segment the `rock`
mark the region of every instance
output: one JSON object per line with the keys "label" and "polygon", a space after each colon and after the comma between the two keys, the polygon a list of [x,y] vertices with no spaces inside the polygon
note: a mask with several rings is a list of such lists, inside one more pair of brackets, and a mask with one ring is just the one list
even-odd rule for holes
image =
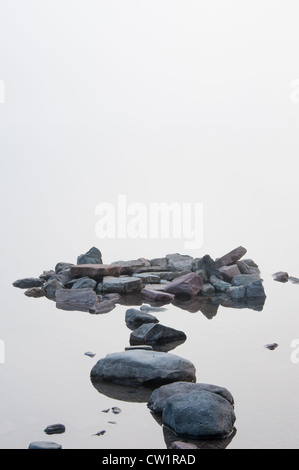
{"label": "rock", "polygon": [[140,326],[141,324],[148,323],[158,323],[159,321],[156,317],[148,313],[132,308],[126,311],[125,322],[128,324],[134,324]]}
{"label": "rock", "polygon": [[169,285],[165,285],[163,290],[167,293],[178,295],[194,296],[198,294],[202,287],[203,283],[201,277],[195,273],[191,272],[187,274],[179,277],[172,281]]}
{"label": "rock", "polygon": [[266,294],[265,293],[264,288],[261,281],[259,280],[257,280],[251,283],[246,286],[246,294],[247,298],[256,298],[260,297],[262,298],[266,298]]}
{"label": "rock", "polygon": [[265,349],[266,348],[270,350],[275,350],[279,345],[276,343],[271,343],[273,344],[269,344],[265,345]]}
{"label": "rock", "polygon": [[101,300],[101,301],[92,306],[89,310],[89,314],[90,313],[95,315],[108,313],[113,310],[116,306],[114,302],[110,300]]}
{"label": "rock", "polygon": [[140,308],[141,311],[148,312],[157,312],[166,311],[167,309],[163,307],[154,307],[147,305],[142,305]]}
{"label": "rock", "polygon": [[111,264],[114,265],[119,265],[122,267],[121,270],[121,274],[123,275],[127,275],[131,276],[132,275],[140,269],[144,267],[146,267],[148,270],[151,266],[149,261],[144,259],[145,258],[139,258],[141,259],[126,261],[118,261]]}
{"label": "rock", "polygon": [[60,281],[55,278],[52,278],[45,283],[43,288],[46,294],[46,297],[51,300],[55,300],[56,296],[56,292],[59,290],[65,290],[64,287],[64,286]]}
{"label": "rock", "polygon": [[86,288],[95,289],[97,285],[97,281],[88,277],[83,277],[81,278],[76,280],[72,280],[68,285],[72,289],[77,289]]}
{"label": "rock", "polygon": [[147,273],[136,273],[135,272],[134,277],[141,279],[143,283],[148,283],[146,284],[154,283],[152,284],[158,283],[160,282],[160,278],[157,274],[149,272]]}
{"label": "rock", "polygon": [[164,271],[167,271],[168,267],[168,260],[165,258],[157,258],[150,260],[150,265],[152,266],[156,269]]}
{"label": "rock", "polygon": [[209,283],[204,283],[201,289],[200,294],[203,296],[210,296],[214,294],[215,293],[215,289],[213,285]]}
{"label": "rock", "polygon": [[289,276],[289,281],[290,281],[294,284],[298,284],[299,282],[299,278],[297,278],[293,276]]}
{"label": "rock", "polygon": [[38,298],[44,297],[46,294],[45,290],[41,288],[31,288],[26,291],[25,294],[27,297]]}
{"label": "rock", "polygon": [[202,390],[204,391],[195,391],[188,393],[174,395],[168,399],[163,410],[162,417],[163,424],[172,430],[178,435],[194,438],[222,438],[231,434],[233,430],[233,426],[236,419],[233,406],[225,399],[221,396],[211,392]]}
{"label": "rock", "polygon": [[255,275],[251,275],[241,274],[243,275],[238,275],[233,277],[232,282],[231,281],[232,286],[244,286],[250,284],[258,279],[256,277]]}
{"label": "rock", "polygon": [[113,406],[111,410],[113,414],[117,414],[116,415],[121,413],[121,409],[120,408],[115,406],[114,408]]}
{"label": "rock", "polygon": [[230,392],[226,388],[203,383],[177,382],[165,385],[164,385],[154,390],[150,398],[148,403],[148,407],[151,411],[155,413],[162,414],[164,408],[168,399],[173,396],[179,394],[181,395],[185,393],[205,391],[219,395],[223,398],[227,400],[231,405],[234,405],[234,399]]}
{"label": "rock", "polygon": [[243,259],[245,260],[241,260],[245,263],[246,263],[246,265],[250,267],[256,268],[260,267],[251,259]]}
{"label": "rock", "polygon": [[107,276],[103,278],[102,287],[102,293],[129,293],[140,292],[142,288],[142,282],[140,278],[134,277],[117,277]]}
{"label": "rock", "polygon": [[102,264],[102,255],[100,251],[100,250],[95,247],[92,247],[88,252],[77,257],[77,265]]}
{"label": "rock", "polygon": [[211,276],[210,279],[210,283],[212,284],[216,291],[222,292],[226,292],[230,290],[231,286],[231,284],[223,281],[219,279],[215,276]]}
{"label": "rock", "polygon": [[193,260],[192,267],[192,271],[195,272],[201,276],[204,281],[207,281],[212,275],[222,279],[222,277],[220,274],[215,262],[209,255],[206,255],[202,258],[197,258]]}
{"label": "rock", "polygon": [[131,350],[118,353],[110,354],[96,363],[91,372],[91,378],[96,379],[115,382],[122,384],[159,384],[168,383],[180,380],[187,381],[195,381],[195,367],[190,361],[169,353],[141,350]]}
{"label": "rock", "polygon": [[65,269],[69,269],[74,265],[70,263],[60,262],[55,266],[55,273],[58,274],[62,271],[64,271]]}
{"label": "rock", "polygon": [[274,279],[275,281],[285,283],[289,281],[289,274],[287,272],[283,272],[281,271],[273,274]]}
{"label": "rock", "polygon": [[216,266],[219,270],[220,267],[227,266],[235,264],[239,260],[247,253],[247,250],[241,246],[237,248],[228,253],[222,257],[216,260]]}
{"label": "rock", "polygon": [[13,284],[14,287],[22,289],[27,289],[39,287],[43,287],[44,283],[44,280],[40,278],[26,278],[15,281]]}
{"label": "rock", "polygon": [[234,277],[240,275],[241,273],[237,265],[235,263],[234,265],[226,266],[219,268],[219,272],[220,272],[223,278],[223,280],[230,283]]}
{"label": "rock", "polygon": [[170,342],[180,340],[186,340],[186,336],[184,332],[156,323],[147,323],[142,325],[138,328],[133,331],[130,336],[130,345],[142,344],[146,344],[155,345],[164,342]]}
{"label": "rock", "polygon": [[56,307],[60,309],[69,310],[87,311],[96,304],[98,303],[98,299],[95,293],[92,289],[62,289],[56,291]]}
{"label": "rock", "polygon": [[104,430],[102,430],[93,435],[94,436],[101,436],[105,434],[107,432]]}
{"label": "rock", "polygon": [[45,281],[49,280],[51,277],[55,276],[56,272],[52,270],[48,270],[50,271],[43,271],[43,273],[38,277],[41,279]]}
{"label": "rock", "polygon": [[230,291],[230,295],[232,299],[242,299],[246,297],[246,287],[244,286],[237,286],[235,287],[231,287]]}
{"label": "rock", "polygon": [[65,269],[59,272],[59,273],[52,276],[49,280],[49,281],[53,280],[57,280],[59,282],[65,287],[69,286],[68,285],[72,280],[71,274],[70,273],[70,269]]}
{"label": "rock", "polygon": [[66,428],[65,427],[64,425],[60,424],[56,424],[52,425],[49,425],[44,431],[45,433],[49,435],[56,434],[60,434],[65,433]]}
{"label": "rock", "polygon": [[121,266],[115,265],[93,264],[84,264],[86,265],[81,264],[81,265],[72,266],[70,269],[71,277],[76,278],[88,277],[97,281],[102,281],[104,276],[111,276],[116,277],[120,276],[121,272]]}
{"label": "rock", "polygon": [[40,450],[58,450],[62,449],[62,446],[58,444],[51,442],[46,442],[42,441],[40,442],[33,442],[29,445],[29,449]]}
{"label": "rock", "polygon": [[167,302],[172,300],[176,297],[174,294],[167,293],[162,291],[150,289],[149,287],[144,287],[141,291],[142,296],[150,300],[156,301]]}
{"label": "rock", "polygon": [[125,347],[125,351],[134,350],[146,350],[151,351],[153,350],[152,346],[148,345],[136,345],[132,346],[129,346]]}
{"label": "rock", "polygon": [[[252,274],[252,267],[246,264],[246,262],[242,260],[240,260],[236,263],[240,272],[239,274]],[[256,269],[255,267],[254,269]]]}
{"label": "rock", "polygon": [[102,300],[109,300],[115,303],[119,300],[121,299],[121,295],[116,293],[110,293],[109,295],[109,293],[102,296]]}
{"label": "rock", "polygon": [[97,355],[96,354],[91,352],[87,352],[83,354],[87,356],[89,356],[87,357],[93,358]]}
{"label": "rock", "polygon": [[187,255],[181,255],[177,253],[175,254],[168,254],[166,257],[168,270],[175,271],[192,271],[192,267],[193,259],[191,256]]}

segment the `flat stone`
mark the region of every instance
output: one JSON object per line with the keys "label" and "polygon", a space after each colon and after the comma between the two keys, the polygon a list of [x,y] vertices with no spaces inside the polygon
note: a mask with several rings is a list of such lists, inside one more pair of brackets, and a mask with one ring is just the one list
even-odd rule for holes
{"label": "flat stone", "polygon": [[184,332],[156,323],[146,323],[141,326],[133,331],[130,336],[130,345],[139,344],[146,344],[155,345],[159,343],[166,342],[170,342],[180,340],[186,340],[186,336]]}
{"label": "flat stone", "polygon": [[141,324],[148,323],[158,323],[159,321],[156,317],[148,313],[132,308],[126,311],[125,320],[126,324],[136,324],[140,326]]}
{"label": "flat stone", "polygon": [[258,279],[256,277],[255,275],[251,275],[241,274],[243,275],[238,275],[233,277],[232,282],[231,281],[232,286],[244,286],[250,284]]}
{"label": "flat stone", "polygon": [[178,356],[168,353],[154,351],[138,350],[131,350],[118,353],[110,354],[99,361],[93,368],[91,372],[91,377],[95,379],[114,382],[122,384],[136,384],[140,385],[145,384],[164,384],[180,380],[189,381],[195,381],[195,367],[190,361]]}
{"label": "flat stone", "polygon": [[77,265],[96,264],[102,264],[102,255],[99,249],[95,247],[92,247],[88,252],[77,257]]}
{"label": "flat stone", "polygon": [[115,265],[93,264],[84,264],[86,265],[81,264],[81,265],[72,266],[70,269],[71,276],[74,278],[88,277],[92,279],[97,281],[101,281],[104,276],[111,276],[116,277],[120,276],[121,272],[121,266]]}
{"label": "flat stone", "polygon": [[89,310],[89,314],[90,313],[95,315],[108,313],[114,309],[115,309],[116,306],[114,302],[110,300],[106,299],[108,300],[102,300],[96,304],[92,306]]}
{"label": "flat stone", "polygon": [[216,260],[216,267],[218,268],[235,264],[239,260],[247,253],[247,251],[244,247],[240,246],[220,258]]}
{"label": "flat stone", "polygon": [[220,272],[223,278],[223,280],[230,283],[234,277],[240,275],[241,273],[239,269],[237,264],[233,264],[235,265],[225,266],[219,268],[219,272]]}
{"label": "flat stone", "polygon": [[112,265],[119,265],[122,267],[121,272],[122,275],[127,275],[131,276],[140,269],[143,268],[149,269],[151,266],[149,261],[143,258],[141,258],[136,260],[122,261],[113,262]]}
{"label": "flat stone", "polygon": [[43,287],[44,283],[44,280],[40,278],[26,278],[15,281],[13,284],[14,287],[22,289],[26,289],[38,287]]}
{"label": "flat stone", "polygon": [[31,288],[26,291],[25,294],[27,297],[38,298],[44,297],[46,294],[45,290],[41,288]]}
{"label": "flat stone", "polygon": [[89,288],[94,290],[95,289],[97,285],[97,281],[88,277],[84,277],[79,279],[71,281],[68,286],[72,288],[70,289],[76,289]]}
{"label": "flat stone", "polygon": [[61,309],[68,310],[89,311],[89,309],[99,302],[96,293],[91,289],[62,289],[56,291],[56,307]]}
{"label": "flat stone", "polygon": [[143,283],[148,283],[146,284],[154,283],[152,284],[158,283],[160,282],[160,278],[157,274],[149,272],[147,273],[135,273],[134,276],[142,280]]}
{"label": "flat stone", "polygon": [[107,276],[103,278],[102,287],[102,293],[137,293],[141,291],[142,287],[142,282],[140,278],[134,277],[115,277]]}
{"label": "flat stone", "polygon": [[169,284],[164,286],[164,292],[179,295],[195,296],[199,293],[202,287],[203,283],[201,278],[197,273],[191,272],[183,276],[178,277]]}
{"label": "flat stone", "polygon": [[43,441],[39,442],[33,442],[30,444],[28,449],[35,450],[58,450],[62,449],[62,446],[53,442],[48,442]]}

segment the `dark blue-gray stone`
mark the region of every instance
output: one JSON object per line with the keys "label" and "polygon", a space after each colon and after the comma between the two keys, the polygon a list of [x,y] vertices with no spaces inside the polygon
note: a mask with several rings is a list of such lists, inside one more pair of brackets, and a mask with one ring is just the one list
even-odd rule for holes
{"label": "dark blue-gray stone", "polygon": [[44,283],[44,280],[40,278],[26,278],[15,281],[13,284],[13,286],[21,289],[27,289],[37,287],[43,287]]}
{"label": "dark blue-gray stone", "polygon": [[29,449],[40,450],[58,450],[62,449],[62,446],[53,442],[46,442],[43,441],[39,442],[33,442],[29,445]]}
{"label": "dark blue-gray stone", "polygon": [[89,264],[102,264],[102,255],[99,249],[95,247],[92,247],[88,252],[77,257],[77,263],[78,265]]}

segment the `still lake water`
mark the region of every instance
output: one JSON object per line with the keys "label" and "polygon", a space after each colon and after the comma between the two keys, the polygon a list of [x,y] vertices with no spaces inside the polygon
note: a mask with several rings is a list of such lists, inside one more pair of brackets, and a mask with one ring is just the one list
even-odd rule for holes
{"label": "still lake water", "polygon": [[[90,371],[95,362],[109,353],[121,351],[128,345],[130,332],[124,321],[127,306],[119,305],[110,313],[97,316],[82,312],[57,310],[54,302],[44,299],[31,299],[24,296],[24,291],[7,286],[6,297],[2,299],[2,311],[1,334],[6,346],[6,363],[0,365],[1,390],[0,411],[1,416],[0,447],[8,449],[26,449],[31,441],[47,440],[59,443],[66,449],[167,449],[167,434],[150,413],[145,402],[139,403],[125,399],[117,387],[109,387],[103,393],[99,393],[90,381]],[[235,309],[220,306],[216,315],[210,320],[200,311],[192,313],[171,305],[166,305],[166,311],[155,313],[162,324],[182,330],[187,334],[187,340],[171,352],[193,361],[197,371],[197,381],[226,387],[235,397],[236,433],[232,440],[226,444],[229,449],[282,448],[297,448],[299,440],[298,422],[299,412],[299,382],[298,377],[299,365],[291,362],[291,342],[298,337],[298,304],[299,286],[291,283],[283,284],[274,281],[270,273],[255,259],[260,265],[267,297],[263,310]],[[47,425],[61,423],[66,426],[66,434],[47,437],[43,431]],[[122,410],[119,415],[107,414],[101,411],[116,405]],[[263,345],[277,341],[279,347],[272,352]],[[22,277],[21,271],[15,268],[11,282]],[[97,354],[93,359],[84,355],[88,350]],[[106,430],[105,434],[99,437],[91,436],[101,430]]]}

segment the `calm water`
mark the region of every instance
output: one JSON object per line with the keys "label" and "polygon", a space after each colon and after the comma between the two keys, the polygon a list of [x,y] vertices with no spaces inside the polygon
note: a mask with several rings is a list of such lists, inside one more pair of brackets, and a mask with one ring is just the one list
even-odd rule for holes
{"label": "calm water", "polygon": [[[121,351],[128,345],[130,332],[124,321],[126,306],[118,305],[116,309],[105,315],[95,316],[82,312],[71,312],[56,309],[55,303],[45,299],[28,299],[21,290],[7,286],[2,303],[1,335],[6,345],[6,363],[0,365],[1,392],[0,409],[1,419],[0,448],[26,449],[31,441],[52,440],[62,444],[63,448],[104,449],[165,449],[167,439],[171,439],[147,409],[146,402],[137,403],[118,386],[106,386],[99,392],[90,381],[89,374],[94,363],[109,353]],[[170,352],[190,359],[196,366],[198,381],[227,387],[235,397],[236,433],[233,439],[225,444],[230,448],[298,448],[299,386],[298,376],[299,366],[291,362],[291,341],[298,337],[298,285],[276,283],[260,263],[267,297],[263,311],[219,307],[217,314],[210,320],[199,311],[192,313],[170,305],[166,306],[167,310],[156,314],[162,324],[182,330],[187,334],[187,341]],[[46,436],[43,431],[47,425],[62,422],[66,427],[66,433],[59,436]],[[117,406],[123,411],[118,415],[106,414],[101,410]],[[277,341],[279,347],[272,352],[263,345]],[[12,271],[12,281],[22,277],[19,268]],[[92,359],[83,354],[87,351],[93,351],[97,356]],[[91,436],[104,428],[107,432],[101,437]]]}

